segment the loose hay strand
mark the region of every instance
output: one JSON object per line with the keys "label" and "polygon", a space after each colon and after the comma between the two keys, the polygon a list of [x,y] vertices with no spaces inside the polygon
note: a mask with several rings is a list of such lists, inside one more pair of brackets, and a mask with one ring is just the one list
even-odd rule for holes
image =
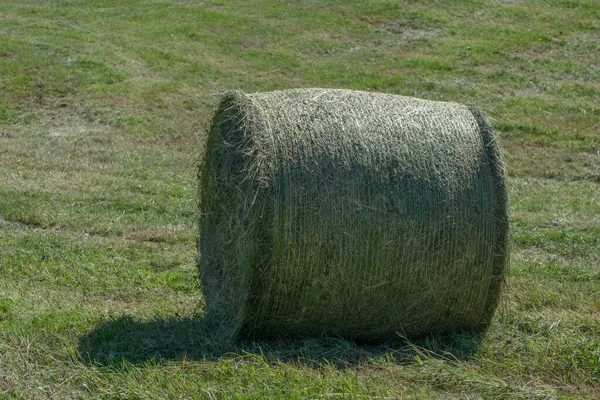
{"label": "loose hay strand", "polygon": [[200,213],[199,266],[208,315],[227,337],[334,334],[365,341],[386,340],[401,332],[409,337],[459,330],[484,330],[488,326],[500,296],[506,261],[506,193],[498,145],[482,111],[459,104],[427,101],[408,97],[343,90],[301,89],[247,95],[238,91],[225,93],[219,106],[208,138],[200,179]]}

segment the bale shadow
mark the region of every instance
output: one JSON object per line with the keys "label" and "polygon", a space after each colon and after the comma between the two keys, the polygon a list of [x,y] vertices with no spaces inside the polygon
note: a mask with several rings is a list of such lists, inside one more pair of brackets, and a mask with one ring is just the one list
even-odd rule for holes
{"label": "bale shadow", "polygon": [[255,356],[269,363],[292,363],[313,368],[320,368],[326,365],[342,369],[365,363],[383,361],[406,365],[413,363],[420,357],[432,357],[455,361],[471,359],[479,349],[483,334],[458,333],[442,336],[431,336],[415,341],[398,340],[381,344],[360,344],[340,338],[331,337],[265,340],[250,340],[235,342],[221,340],[214,334],[214,330],[201,318],[156,318],[150,321],[140,321],[128,316],[124,316],[106,321],[87,332],[79,341],[78,348],[79,355],[86,363],[108,367],[121,367],[123,363],[142,364],[148,362],[156,362],[186,360],[206,361]]}

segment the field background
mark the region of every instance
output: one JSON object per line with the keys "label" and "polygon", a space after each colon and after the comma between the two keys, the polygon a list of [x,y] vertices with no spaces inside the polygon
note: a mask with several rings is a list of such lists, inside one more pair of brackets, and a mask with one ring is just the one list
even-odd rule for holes
{"label": "field background", "polygon": [[[0,3],[0,398],[31,399],[79,398],[132,399],[177,398],[600,398],[600,3],[596,0],[335,1],[331,0],[266,1],[4,0]],[[219,92],[232,87],[251,92],[295,87],[327,87],[359,89],[478,104],[489,112],[506,151],[511,227],[511,269],[506,297],[487,336],[481,338],[464,335],[369,347],[332,339],[226,344],[206,334],[194,260],[196,231],[196,175],[202,140]]]}

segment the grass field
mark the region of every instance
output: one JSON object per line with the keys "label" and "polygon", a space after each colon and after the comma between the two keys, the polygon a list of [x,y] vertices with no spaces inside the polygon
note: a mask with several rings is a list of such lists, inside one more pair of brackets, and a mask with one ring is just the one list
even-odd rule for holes
{"label": "grass field", "polygon": [[[0,4],[0,399],[93,398],[122,399],[189,398],[600,398],[600,3],[596,0],[335,1],[331,0],[270,1],[114,0],[3,0]],[[220,90],[237,87],[250,92],[294,87],[334,87],[377,91],[478,104],[489,112],[507,153],[511,232],[511,269],[506,296],[488,334],[482,338],[465,335],[367,347],[332,338],[227,344],[208,334],[201,320],[202,304],[194,261],[196,232],[196,175],[202,139]]]}

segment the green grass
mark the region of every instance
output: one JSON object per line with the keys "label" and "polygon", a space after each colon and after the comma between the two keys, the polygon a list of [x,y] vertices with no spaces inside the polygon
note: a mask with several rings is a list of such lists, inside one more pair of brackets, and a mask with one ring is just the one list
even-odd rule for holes
{"label": "green grass", "polygon": [[[426,2],[309,0],[289,3],[266,1],[21,1],[7,0],[0,4],[0,372],[0,398],[30,399],[59,398],[586,398],[600,398],[600,6],[596,0],[567,0]],[[506,297],[487,336],[432,337],[417,342],[364,346],[333,338],[227,344],[212,336],[201,318],[202,306],[194,262],[196,231],[196,176],[201,144],[219,90],[238,87],[248,92],[312,86],[352,88],[479,104],[490,113],[507,153],[511,230],[511,269]]]}

